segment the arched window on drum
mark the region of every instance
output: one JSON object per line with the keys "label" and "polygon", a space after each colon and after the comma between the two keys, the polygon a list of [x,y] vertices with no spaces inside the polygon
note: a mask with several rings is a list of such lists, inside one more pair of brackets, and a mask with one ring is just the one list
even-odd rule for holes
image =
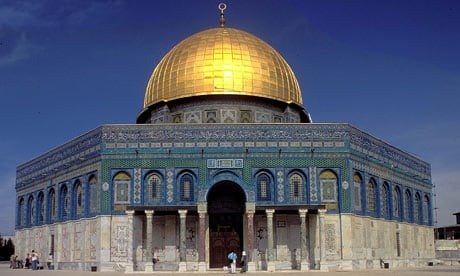
{"label": "arched window on drum", "polygon": [[328,170],[324,170],[320,173],[320,177],[321,197],[321,201],[324,203],[333,203],[337,202],[337,175],[331,170],[326,169]]}

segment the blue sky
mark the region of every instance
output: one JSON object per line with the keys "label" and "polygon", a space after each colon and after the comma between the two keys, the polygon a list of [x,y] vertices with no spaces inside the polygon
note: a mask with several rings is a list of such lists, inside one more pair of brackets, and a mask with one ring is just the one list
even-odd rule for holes
{"label": "blue sky", "polygon": [[[265,40],[282,54],[296,73],[303,93],[304,104],[316,122],[347,122],[431,163],[433,180],[436,185],[439,226],[454,224],[453,212],[460,211],[459,183],[460,173],[460,90],[460,1],[360,1],[356,0],[294,1],[241,1],[227,1],[227,26],[243,29]],[[44,0],[40,1],[0,0],[0,127],[0,234],[13,233],[15,170],[17,166],[102,124],[113,123],[133,123],[142,106],[146,83],[155,66],[171,47],[189,35],[218,25],[217,1],[110,1]]]}

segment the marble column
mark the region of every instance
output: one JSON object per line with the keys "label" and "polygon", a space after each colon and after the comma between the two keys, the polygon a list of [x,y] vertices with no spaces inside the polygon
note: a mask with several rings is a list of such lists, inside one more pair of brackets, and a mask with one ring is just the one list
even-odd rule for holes
{"label": "marble column", "polygon": [[125,272],[128,273],[133,272],[134,265],[133,260],[133,230],[134,214],[135,210],[129,210],[124,212],[127,214],[127,227],[128,225],[127,234],[127,262],[125,266]]}
{"label": "marble column", "polygon": [[273,209],[266,209],[265,212],[266,212],[267,222],[267,270],[270,271],[274,271],[275,269],[275,256],[274,241],[273,220],[275,210]]}
{"label": "marble column", "polygon": [[308,243],[307,245],[308,239],[307,217],[308,209],[299,209],[300,223],[301,221],[300,230],[301,254],[301,271],[308,271],[309,269],[309,260]]}
{"label": "marble column", "polygon": [[253,203],[246,203],[246,207],[247,229],[247,238],[246,243],[247,247],[246,249],[247,253],[248,271],[255,271],[256,268],[253,256],[254,256],[255,252],[254,236],[254,224],[255,204]]}
{"label": "marble column", "polygon": [[207,226],[206,222],[207,214],[207,203],[199,203],[197,209],[198,207],[199,223],[198,248],[198,260],[199,262],[198,267],[199,271],[206,271],[207,267],[206,262],[206,254],[205,256],[206,248],[206,238]]}
{"label": "marble column", "polygon": [[179,272],[185,272],[186,270],[186,220],[187,210],[179,210],[178,211],[180,218],[180,238],[179,236],[180,242],[180,255]]}
{"label": "marble column", "polygon": [[324,220],[325,214],[327,210],[325,209],[320,209],[318,210],[319,222],[319,230],[320,250],[320,270],[323,271],[328,271],[328,269],[326,265],[326,250],[324,230]]}
{"label": "marble column", "polygon": [[152,259],[153,255],[152,249],[153,239],[153,226],[152,222],[153,218],[154,210],[145,210],[146,218],[146,249],[145,258],[146,256],[145,271],[148,272],[153,272],[153,263]]}

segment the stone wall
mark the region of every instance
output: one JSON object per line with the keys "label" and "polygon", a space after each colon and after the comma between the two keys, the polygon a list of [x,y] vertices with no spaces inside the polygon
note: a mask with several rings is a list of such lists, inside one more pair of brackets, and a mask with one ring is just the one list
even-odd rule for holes
{"label": "stone wall", "polygon": [[437,240],[435,241],[436,253],[436,258],[440,260],[442,263],[450,265],[460,265],[460,240]]}
{"label": "stone wall", "polygon": [[[434,259],[434,243],[433,228],[431,227],[412,224],[351,215],[341,215],[341,224],[339,215],[327,216],[327,220],[337,220],[342,226],[343,260],[342,269],[349,268],[347,269],[379,268],[381,259],[391,267],[408,267],[413,266],[426,265]],[[333,257],[337,258],[340,256],[334,255],[328,257],[329,261]],[[347,267],[347,260],[350,267]]]}

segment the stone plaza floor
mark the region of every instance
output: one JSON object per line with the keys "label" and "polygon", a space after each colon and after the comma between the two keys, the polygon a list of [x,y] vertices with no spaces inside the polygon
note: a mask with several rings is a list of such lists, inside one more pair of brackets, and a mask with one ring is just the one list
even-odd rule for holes
{"label": "stone plaza floor", "polygon": [[[399,276],[441,276],[460,275],[460,266],[439,265],[439,266],[411,268],[397,269],[379,269],[373,270],[353,271],[321,272],[317,271],[303,272],[294,272],[290,271],[282,272],[255,272],[245,273],[253,276],[260,275],[282,275],[282,274],[291,276],[304,275],[333,276],[349,276],[353,275],[360,276],[373,276],[377,275],[388,276],[392,275]],[[0,276],[19,276],[34,275],[38,276],[42,275],[69,276],[84,276],[89,275],[110,276],[133,275],[131,276],[152,274],[163,275],[168,275],[173,274],[174,276],[191,275],[197,276],[204,275],[227,275],[229,274],[222,271],[212,271],[204,273],[198,272],[180,273],[164,272],[142,273],[125,274],[120,272],[100,272],[78,271],[52,270],[40,270],[34,271],[26,269],[9,269],[9,264],[3,262],[0,266]]]}

